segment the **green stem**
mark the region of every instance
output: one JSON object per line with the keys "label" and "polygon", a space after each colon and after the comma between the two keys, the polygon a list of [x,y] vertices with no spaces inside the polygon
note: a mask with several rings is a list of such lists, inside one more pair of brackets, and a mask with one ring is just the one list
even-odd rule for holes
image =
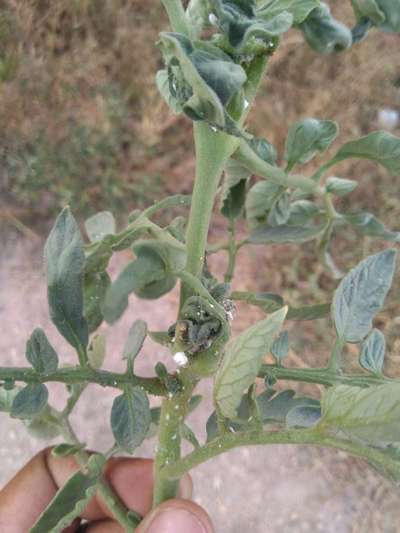
{"label": "green stem", "polygon": [[180,373],[180,378],[183,386],[180,392],[164,400],[162,404],[160,418],[157,452],[154,465],[154,492],[153,503],[154,507],[166,500],[176,497],[179,486],[179,479],[170,480],[161,475],[161,469],[180,459],[180,446],[181,442],[180,431],[180,427],[186,416],[188,408],[188,403],[192,395],[196,383],[190,375],[188,371],[184,370]]}
{"label": "green stem", "polygon": [[177,479],[200,464],[229,450],[240,446],[274,444],[290,444],[313,445],[320,447],[328,447],[342,450],[355,456],[363,458],[386,471],[400,477],[400,463],[384,455],[380,450],[363,446],[359,444],[325,435],[314,429],[306,429],[304,430],[294,430],[267,432],[228,433],[215,439],[176,462],[165,467],[162,474],[168,479]]}
{"label": "green stem", "polygon": [[225,282],[230,284],[233,278],[236,264],[236,260],[238,249],[236,245],[235,221],[231,220],[229,224],[229,233],[230,239],[229,237],[228,260],[228,265],[227,270],[225,276]]}
{"label": "green stem", "polygon": [[235,158],[245,164],[250,170],[258,175],[269,179],[278,184],[286,187],[297,188],[309,193],[313,193],[318,195],[322,194],[318,185],[312,180],[303,176],[292,175],[290,176],[285,173],[285,171],[268,163],[259,157],[251,148],[245,140],[241,140],[240,143],[239,148],[235,154]]}
{"label": "green stem", "polygon": [[185,13],[182,5],[181,0],[162,0],[162,3],[167,12],[170,21],[171,27],[174,32],[181,33],[188,36],[190,35],[190,31],[186,20]]}
{"label": "green stem", "polygon": [[[134,531],[134,527],[128,515],[129,510],[120,499],[106,480],[101,479],[98,486],[98,491],[106,505],[114,517],[121,525],[124,529],[124,531],[130,532]],[[62,435],[66,441],[72,444],[80,445],[81,443],[67,420],[62,421],[61,431]],[[85,467],[89,461],[90,455],[83,449],[74,454],[74,456],[81,467]]]}
{"label": "green stem", "polygon": [[135,376],[131,377],[126,374],[115,373],[103,370],[97,370],[90,368],[73,367],[71,368],[61,368],[55,371],[44,374],[38,374],[34,369],[26,367],[0,367],[0,381],[21,381],[27,383],[61,382],[68,384],[80,384],[83,382],[96,383],[104,387],[110,387],[119,388],[128,383],[142,387],[149,393],[158,396],[165,396],[167,392],[164,386],[158,378],[146,378]]}
{"label": "green stem", "polygon": [[379,376],[363,374],[357,375],[345,375],[332,372],[326,368],[312,368],[308,369],[294,368],[287,368],[274,365],[264,364],[259,372],[258,377],[263,378],[270,376],[280,380],[295,381],[319,384],[326,386],[331,386],[341,384],[352,386],[363,387],[380,385],[393,381],[389,378]]}
{"label": "green stem", "polygon": [[[186,270],[191,274],[197,277],[201,274],[203,268],[209,227],[217,189],[226,160],[230,156],[237,146],[238,140],[220,132],[213,132],[205,122],[194,122],[194,136],[196,152],[196,174],[186,239],[187,245],[187,261]],[[181,302],[185,301],[190,293],[183,285]]]}

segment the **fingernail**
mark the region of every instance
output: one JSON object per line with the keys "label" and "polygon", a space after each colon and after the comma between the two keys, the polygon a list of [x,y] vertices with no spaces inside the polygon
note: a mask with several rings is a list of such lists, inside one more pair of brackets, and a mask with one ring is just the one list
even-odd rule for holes
{"label": "fingernail", "polygon": [[162,510],[154,517],[145,533],[207,533],[207,528],[196,515],[185,509],[172,508],[170,509]]}

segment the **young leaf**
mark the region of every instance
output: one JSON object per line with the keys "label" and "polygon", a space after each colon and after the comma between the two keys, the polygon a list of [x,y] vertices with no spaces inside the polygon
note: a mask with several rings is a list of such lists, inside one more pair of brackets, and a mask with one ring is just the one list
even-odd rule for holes
{"label": "young leaf", "polygon": [[156,81],[157,87],[161,95],[167,104],[175,114],[181,113],[183,109],[178,99],[173,96],[170,89],[170,79],[167,69],[162,69],[157,72],[156,77]]}
{"label": "young leaf", "polygon": [[38,384],[29,384],[19,391],[15,397],[12,404],[10,413],[13,418],[30,419],[36,417],[43,411],[47,404],[48,398],[48,391],[45,385],[37,383]]}
{"label": "young leaf", "polygon": [[362,440],[370,445],[383,447],[391,443],[400,442],[400,383],[389,383],[367,388],[363,388],[341,385],[332,387],[326,391],[322,399],[322,417],[319,427],[326,431],[343,434],[352,439]]}
{"label": "young leaf", "polygon": [[246,195],[246,186],[250,174],[246,167],[245,167],[231,158],[226,164],[221,201],[221,213],[227,218],[233,220],[237,218],[241,215],[245,203]]}
{"label": "young leaf", "polygon": [[360,355],[360,365],[366,370],[375,374],[381,374],[383,369],[384,360],[386,348],[386,343],[385,338],[381,331],[374,329],[372,331],[363,343]]}
{"label": "young leaf", "polygon": [[344,219],[364,235],[365,235],[393,242],[400,242],[400,232],[394,231],[387,229],[383,223],[370,213],[361,211],[361,212],[345,215]]}
{"label": "young leaf", "polygon": [[291,243],[298,244],[313,240],[322,234],[325,226],[321,225],[309,227],[284,225],[276,226],[262,225],[254,229],[249,238],[249,242],[252,244],[262,244],[273,243],[278,244]]}
{"label": "young leaf", "polygon": [[131,327],[129,331],[128,336],[124,348],[123,355],[123,359],[129,360],[131,365],[133,362],[139,353],[142,347],[144,342],[147,335],[147,324],[142,320],[136,320]]}
{"label": "young leaf", "polygon": [[319,401],[308,397],[296,397],[295,391],[291,390],[287,390],[279,393],[272,397],[274,391],[266,390],[257,397],[257,402],[263,423],[285,423],[289,412],[296,407],[303,406],[319,407]]}
{"label": "young leaf", "polygon": [[252,228],[267,221],[267,216],[273,206],[284,190],[284,188],[270,181],[259,181],[251,188],[247,195],[245,204],[246,208],[246,217],[249,223]]}
{"label": "young leaf", "polygon": [[91,367],[95,369],[100,369],[104,362],[106,355],[106,334],[96,334],[91,341],[87,352],[89,361]]}
{"label": "young leaf", "polygon": [[106,235],[114,235],[116,232],[116,223],[114,217],[111,212],[106,211],[102,211],[94,215],[85,221],[85,226],[86,232],[91,242],[98,242],[102,240]]}
{"label": "young leaf", "polygon": [[303,428],[313,427],[318,421],[321,417],[321,409],[319,406],[305,405],[300,405],[295,407],[289,411],[286,417],[286,424],[288,428],[297,427],[305,427]]}
{"label": "young leaf", "polygon": [[104,272],[93,272],[89,274],[85,274],[84,281],[84,316],[88,324],[88,328],[90,333],[94,332],[101,324],[104,319],[102,309],[106,293],[111,284],[111,280],[107,272],[103,271]]}
{"label": "young leaf", "polygon": [[36,439],[49,441],[59,436],[60,434],[60,425],[57,421],[52,414],[48,405],[37,415],[33,419],[28,419],[22,420],[29,434]]}
{"label": "young leaf", "polygon": [[53,372],[58,368],[58,358],[57,354],[47,338],[43,330],[39,328],[35,329],[27,343],[26,348],[26,357],[29,362],[37,372],[43,374]]}
{"label": "young leaf", "polygon": [[73,455],[81,450],[85,448],[85,444],[73,444],[63,443],[55,446],[52,450],[52,455],[53,455],[57,457],[67,457]]}
{"label": "young leaf", "polygon": [[292,15],[294,24],[298,24],[304,21],[313,9],[319,6],[319,0],[269,0],[262,4],[257,10],[257,16],[261,18],[271,18],[285,11]]}
{"label": "young leaf", "polygon": [[228,418],[235,418],[236,410],[240,403],[243,391],[247,389],[255,380],[262,362],[262,357],[270,351],[272,344],[282,325],[287,312],[287,307],[284,307],[267,318],[248,329],[235,339],[227,350],[215,377],[214,396],[216,402],[223,415]]}
{"label": "young leaf", "polygon": [[289,350],[289,336],[288,331],[283,331],[273,343],[271,349],[271,353],[279,363],[283,359],[288,356]]}
{"label": "young leaf", "polygon": [[353,343],[362,341],[372,328],[372,319],[381,308],[392,283],[395,268],[396,250],[389,249],[368,257],[351,270],[343,279],[336,290],[333,299],[332,314],[338,336],[344,341]]}
{"label": "young leaf", "polygon": [[300,226],[305,225],[313,218],[320,213],[320,209],[317,205],[312,202],[308,200],[299,200],[292,203],[290,207],[290,215],[287,224],[294,226]]}
{"label": "young leaf", "polygon": [[287,223],[290,217],[290,208],[291,210],[290,201],[290,194],[285,190],[276,201],[273,206],[269,214],[268,219],[268,225],[273,226],[283,225]]}
{"label": "young leaf", "polygon": [[128,453],[133,453],[134,449],[140,445],[146,437],[151,421],[151,416],[148,398],[144,391],[138,387],[126,387],[123,394],[115,398],[112,408],[111,415],[111,426],[114,437],[120,448]]}
{"label": "young leaf", "polygon": [[354,141],[349,142],[342,146],[331,161],[330,166],[348,158],[367,159],[375,161],[385,167],[391,175],[395,176],[400,174],[400,138],[393,135],[387,132],[381,131],[377,131]]}
{"label": "young leaf", "polygon": [[296,123],[290,127],[285,147],[285,153],[284,157],[287,162],[288,169],[291,169],[297,163],[303,164],[309,162],[315,155],[318,151],[322,152],[326,150],[337,136],[338,132],[338,127],[335,122],[328,120],[321,120],[310,118]]}
{"label": "young leaf", "polygon": [[302,31],[309,46],[317,52],[323,54],[327,54],[333,52],[339,52],[348,49],[352,44],[352,33],[346,26],[332,17],[330,10],[327,4],[321,2],[319,6],[313,10],[299,27]]}
{"label": "young leaf", "polygon": [[358,182],[352,180],[335,177],[329,177],[326,181],[326,192],[331,193],[337,196],[341,197],[346,195],[350,193],[358,186]]}
{"label": "young leaf", "polygon": [[70,477],[63,487],[59,489],[55,496],[48,506],[40,516],[35,524],[29,531],[29,533],[42,533],[47,532],[56,533],[60,533],[73,522],[76,517],[80,515],[90,500],[95,494],[99,476],[94,476],[86,475],[79,471]]}
{"label": "young leaf", "polygon": [[81,235],[77,224],[70,212],[69,208],[65,208],[58,217],[45,245],[45,257],[47,266],[48,288],[48,299],[52,321],[59,331],[72,346],[79,350],[86,347],[88,342],[88,327],[83,315],[83,293],[82,289],[83,271],[85,259]]}

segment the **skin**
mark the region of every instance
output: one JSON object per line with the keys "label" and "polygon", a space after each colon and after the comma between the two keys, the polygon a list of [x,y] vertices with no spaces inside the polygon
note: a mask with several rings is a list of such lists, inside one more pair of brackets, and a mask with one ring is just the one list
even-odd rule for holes
{"label": "skin", "polygon": [[[203,509],[190,500],[192,493],[192,481],[188,475],[181,479],[179,499],[168,500],[151,512],[153,492],[153,461],[146,459],[113,458],[108,461],[105,471],[105,476],[126,506],[145,516],[136,533],[214,533],[211,520]],[[78,468],[73,457],[61,458],[52,456],[51,449],[45,449],[30,460],[0,492],[0,530],[9,533],[26,533],[54,496],[56,492]],[[102,501],[100,496],[96,496],[90,502],[80,518],[64,531],[64,533],[77,532],[82,518],[90,523],[84,531],[91,533],[123,533],[123,528],[112,520],[112,516]]]}

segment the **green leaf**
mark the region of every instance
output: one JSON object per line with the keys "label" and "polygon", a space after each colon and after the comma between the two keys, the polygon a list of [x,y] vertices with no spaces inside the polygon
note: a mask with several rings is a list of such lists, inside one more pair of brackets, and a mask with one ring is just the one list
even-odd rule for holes
{"label": "green leaf", "polygon": [[264,161],[272,165],[276,165],[277,157],[277,153],[276,149],[267,139],[261,138],[256,138],[254,137],[247,141],[247,143],[249,146],[256,154],[259,157]]}
{"label": "green leaf", "polygon": [[274,395],[273,394],[274,391],[266,390],[257,397],[257,402],[263,423],[279,423],[284,424],[289,412],[296,407],[301,406],[310,406],[319,407],[319,401],[308,397],[296,397],[295,391],[291,390],[287,390]]}
{"label": "green leaf", "polygon": [[313,240],[322,234],[325,225],[321,225],[310,227],[303,227],[284,225],[276,226],[262,225],[254,229],[247,241],[252,244],[262,244],[273,243],[277,244],[290,243],[298,244]]}
{"label": "green leaf", "polygon": [[326,192],[331,193],[337,196],[341,197],[346,195],[350,193],[358,186],[358,182],[352,180],[335,177],[329,177],[326,181]]}
{"label": "green leaf", "polygon": [[300,428],[307,428],[315,426],[321,417],[321,409],[319,406],[307,405],[300,405],[295,407],[289,411],[286,417],[286,423],[287,427],[291,428],[295,427]]}
{"label": "green leaf", "polygon": [[54,372],[58,366],[58,356],[54,349],[48,340],[43,330],[39,328],[35,329],[27,343],[26,348],[26,358],[35,370],[39,373],[44,374]]}
{"label": "green leaf", "polygon": [[272,344],[282,325],[288,309],[284,307],[267,318],[248,329],[235,339],[227,349],[215,378],[214,395],[215,400],[222,414],[228,418],[234,418],[243,393],[255,380],[262,362],[263,356],[270,351]]}
{"label": "green leaf", "polygon": [[136,320],[130,328],[123,352],[123,359],[129,360],[131,365],[142,348],[144,342],[147,335],[147,324],[142,320]]}
{"label": "green leaf", "polygon": [[303,22],[313,9],[319,6],[319,0],[269,0],[260,6],[257,10],[257,16],[263,18],[271,18],[285,11],[291,14],[293,18],[293,23],[296,24]]}
{"label": "green leaf", "polygon": [[120,448],[128,453],[133,453],[134,449],[140,445],[146,437],[151,421],[151,416],[148,398],[144,391],[138,387],[127,387],[122,395],[116,397],[113,403],[111,414],[111,426],[114,437]]}
{"label": "green leaf", "polygon": [[364,235],[381,239],[393,242],[400,242],[400,232],[390,230],[385,227],[385,225],[372,214],[367,212],[359,212],[351,214],[344,215],[344,219]]}
{"label": "green leaf", "polygon": [[347,143],[340,148],[333,159],[329,162],[329,166],[349,158],[367,159],[375,161],[385,167],[391,175],[395,176],[400,174],[400,138],[383,131],[376,131],[354,141]]}
{"label": "green leaf", "polygon": [[381,331],[374,328],[363,343],[360,355],[360,365],[366,370],[375,374],[382,374],[386,348],[386,343],[385,338]]}
{"label": "green leaf", "polygon": [[111,284],[111,280],[107,272],[103,271],[104,272],[94,272],[90,274],[86,274],[84,278],[84,316],[88,325],[89,332],[92,333],[100,326],[103,321],[103,312],[102,310],[103,304],[107,291]]}
{"label": "green leaf", "polygon": [[9,390],[5,388],[2,386],[0,386],[0,412],[10,412],[12,407],[13,402],[15,397],[21,389],[19,387],[15,387]]}
{"label": "green leaf", "polygon": [[362,341],[368,334],[372,327],[372,319],[381,308],[392,283],[395,268],[396,256],[396,250],[389,249],[368,257],[351,270],[343,279],[336,290],[333,298],[332,315],[335,324],[338,337],[344,341],[353,343]]}
{"label": "green leaf", "polygon": [[292,169],[294,165],[298,163],[303,164],[308,162],[315,156],[318,151],[322,152],[326,150],[337,136],[338,132],[338,126],[335,122],[328,120],[321,120],[310,118],[296,123],[290,127],[286,141],[284,158],[287,162],[288,169]]}
{"label": "green leaf", "polygon": [[50,407],[47,405],[41,412],[32,419],[27,419],[23,420],[25,426],[29,434],[36,439],[44,440],[48,441],[54,439],[60,435],[60,425],[51,412]]}
{"label": "green leaf", "polygon": [[180,433],[182,438],[186,440],[196,449],[200,447],[199,441],[193,431],[187,424],[183,423],[180,427]]}
{"label": "green leaf", "polygon": [[247,195],[245,206],[246,206],[246,217],[251,229],[261,224],[266,223],[268,214],[284,190],[284,188],[270,181],[259,181],[251,188]]}
{"label": "green leaf", "polygon": [[102,240],[106,235],[114,235],[116,232],[116,223],[114,217],[111,212],[107,211],[103,211],[94,215],[85,221],[85,226],[86,232],[91,242],[98,242]]}
{"label": "green leaf", "polygon": [[352,33],[346,26],[332,17],[329,7],[324,3],[320,3],[319,7],[313,10],[299,27],[302,31],[309,46],[317,52],[323,54],[327,54],[333,52],[339,52],[348,49],[352,44]]}
{"label": "green leaf", "polygon": [[332,304],[327,303],[323,304],[310,305],[297,308],[293,307],[289,307],[288,315],[287,316],[287,320],[303,321],[304,320],[314,320],[327,317],[330,313],[331,305]]}
{"label": "green leaf", "polygon": [[156,84],[159,91],[161,95],[167,104],[176,115],[182,112],[183,108],[178,99],[174,97],[170,89],[170,85],[171,81],[167,69],[162,69],[157,72],[156,77]]}
{"label": "green leaf", "polygon": [[387,384],[366,388],[362,388],[342,385],[332,387],[325,392],[322,399],[322,419],[319,426],[322,430],[344,435],[351,439],[361,440],[373,446],[383,446],[400,441],[400,383],[388,383]]}
{"label": "green leaf", "polygon": [[103,313],[107,322],[112,323],[118,320],[127,307],[129,295],[134,292],[139,298],[156,299],[170,291],[176,283],[176,277],[174,273],[184,269],[186,255],[184,250],[164,242],[154,241],[141,241],[134,246],[134,250],[137,256],[136,260],[128,264],[108,289],[103,308]]}
{"label": "green leaf", "polygon": [[275,311],[283,307],[284,303],[283,298],[279,295],[272,293],[255,293],[235,291],[231,295],[231,299],[236,300],[243,301],[261,308],[267,313]]}
{"label": "green leaf", "polygon": [[149,330],[148,335],[154,342],[163,346],[168,346],[170,345],[172,341],[172,337],[170,336],[168,332],[160,331],[150,331]]}
{"label": "green leaf", "polygon": [[307,200],[300,200],[293,202],[290,206],[290,214],[289,218],[287,222],[288,225],[299,226],[305,225],[313,218],[318,215],[321,211],[319,207],[311,201]]}
{"label": "green leaf", "polygon": [[95,494],[99,476],[88,476],[79,471],[70,477],[64,486],[58,491],[53,499],[34,525],[29,531],[29,533],[60,533],[73,522],[74,519],[82,513],[89,501]]}
{"label": "green leaf", "polygon": [[52,455],[56,457],[67,457],[73,455],[78,452],[85,448],[85,444],[73,444],[63,443],[55,446],[52,450]]}
{"label": "green leaf", "polygon": [[246,196],[246,187],[250,174],[246,167],[232,159],[229,159],[226,165],[221,198],[221,213],[228,219],[233,220],[241,216],[245,202]]}
{"label": "green leaf", "polygon": [[48,289],[48,299],[51,318],[58,330],[72,346],[79,350],[86,347],[88,342],[88,327],[83,315],[83,293],[82,288],[84,264],[85,260],[81,235],[77,224],[70,212],[69,208],[65,208],[58,217],[45,245],[45,258],[47,267]]}
{"label": "green leaf", "polygon": [[104,362],[106,355],[106,335],[101,333],[94,336],[91,341],[87,353],[89,361],[91,367],[95,369],[100,369]]}
{"label": "green leaf", "polygon": [[376,26],[380,29],[387,32],[400,32],[400,8],[399,10],[398,0],[353,0],[353,7],[358,19],[369,19]]}
{"label": "green leaf", "polygon": [[400,11],[399,7],[398,0],[379,0],[379,6],[385,17],[385,20],[379,25],[379,29],[388,32],[400,33]]}
{"label": "green leaf", "polygon": [[366,18],[370,19],[373,23],[377,25],[381,23],[385,20],[385,15],[380,9],[376,0],[352,0],[353,8],[356,14],[358,19]]}
{"label": "green leaf", "polygon": [[283,331],[273,343],[271,349],[271,353],[279,363],[283,359],[288,356],[289,350],[289,336],[288,331]]}
{"label": "green leaf", "polygon": [[15,397],[12,404],[10,413],[13,418],[30,419],[36,417],[43,411],[47,404],[48,398],[48,391],[45,385],[37,383],[38,384],[29,384],[19,391]]}
{"label": "green leaf", "polygon": [[287,223],[290,217],[290,208],[291,210],[290,201],[290,195],[288,192],[284,191],[276,201],[271,210],[268,217],[268,224],[272,226],[283,225]]}

